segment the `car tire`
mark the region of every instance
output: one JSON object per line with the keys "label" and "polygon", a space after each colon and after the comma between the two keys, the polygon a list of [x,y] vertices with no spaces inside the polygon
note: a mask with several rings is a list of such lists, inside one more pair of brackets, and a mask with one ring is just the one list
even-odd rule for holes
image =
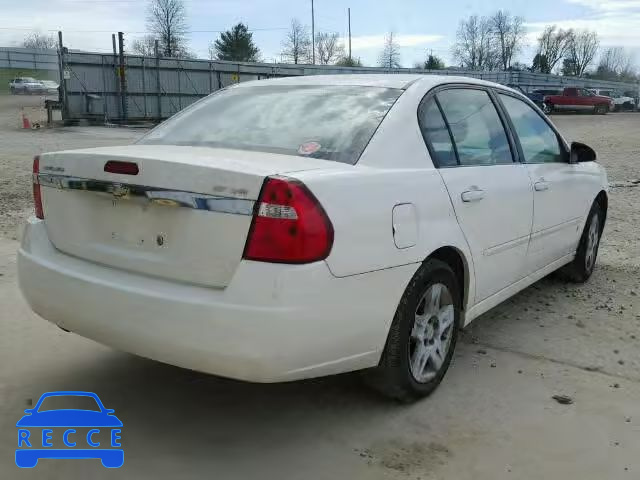
{"label": "car tire", "polygon": [[554,112],[554,108],[553,104],[549,103],[544,103],[543,106],[543,112],[547,115],[549,115]]}
{"label": "car tire", "polygon": [[599,115],[605,115],[608,113],[609,109],[607,106],[601,105],[596,105],[594,108],[594,114]]}
{"label": "car tire", "polygon": [[594,270],[605,219],[605,212],[598,202],[595,201],[589,213],[578,247],[574,260],[559,271],[560,275],[571,282],[578,283],[584,283],[590,278]]}
{"label": "car tire", "polygon": [[10,87],[10,92],[13,96],[14,95],[16,94],[16,90],[15,87]]}
{"label": "car tire", "polygon": [[427,396],[433,392],[442,380],[451,362],[460,328],[461,310],[462,303],[458,281],[452,269],[444,262],[433,259],[424,263],[414,275],[403,295],[393,320],[379,365],[375,368],[364,372],[366,384],[388,397],[402,402],[411,402]]}

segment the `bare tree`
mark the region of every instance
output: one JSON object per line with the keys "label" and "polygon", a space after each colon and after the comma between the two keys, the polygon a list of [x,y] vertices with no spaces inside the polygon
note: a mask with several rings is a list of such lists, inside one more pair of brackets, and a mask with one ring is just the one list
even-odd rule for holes
{"label": "bare tree", "polygon": [[186,35],[188,31],[186,20],[186,11],[183,0],[150,0],[147,22],[147,27],[158,37],[163,55],[167,57],[183,57],[187,54],[186,39]]}
{"label": "bare tree", "polygon": [[155,44],[156,38],[152,35],[146,35],[142,37],[134,39],[131,46],[131,50],[133,54],[144,56],[155,56]]}
{"label": "bare tree", "polygon": [[453,55],[460,63],[463,68],[471,70],[491,70],[495,68],[499,65],[499,53],[496,48],[494,40],[492,22],[485,17],[480,17],[475,15],[461,21],[456,36],[456,42],[453,49]]}
{"label": "bare tree", "polygon": [[379,56],[378,63],[380,67],[392,69],[401,67],[401,60],[400,47],[393,37],[395,33],[391,32],[385,37],[383,50],[381,52]]}
{"label": "bare tree", "polygon": [[315,42],[316,52],[316,60],[318,64],[325,65],[334,63],[344,55],[344,48],[340,41],[338,33],[317,33]]}
{"label": "bare tree", "polygon": [[575,75],[580,76],[584,75],[585,71],[592,63],[597,54],[599,47],[599,40],[596,31],[583,30],[583,31],[572,32],[568,54],[568,58],[574,67]]}
{"label": "bare tree", "polygon": [[308,28],[297,19],[292,19],[290,29],[283,43],[283,47],[282,56],[290,62],[295,64],[302,63],[310,63],[311,51],[311,40]]}
{"label": "bare tree", "polygon": [[541,35],[538,39],[538,48],[539,62],[541,73],[551,73],[556,66],[567,54],[571,45],[572,30],[564,30],[560,29],[555,25],[551,25],[546,27]]}
{"label": "bare tree", "polygon": [[504,71],[510,69],[513,58],[521,49],[525,34],[524,21],[523,17],[513,16],[507,12],[500,10],[489,19],[489,20],[496,44],[495,47],[498,52],[501,66]]}
{"label": "bare tree", "polygon": [[598,66],[598,71],[610,72],[619,75],[624,75],[622,74],[633,72],[634,68],[633,63],[633,56],[621,47],[613,47],[607,49],[601,54]]}
{"label": "bare tree", "polygon": [[55,49],[57,46],[57,41],[53,35],[46,35],[38,32],[34,32],[26,36],[23,42],[22,46],[26,48],[37,49]]}

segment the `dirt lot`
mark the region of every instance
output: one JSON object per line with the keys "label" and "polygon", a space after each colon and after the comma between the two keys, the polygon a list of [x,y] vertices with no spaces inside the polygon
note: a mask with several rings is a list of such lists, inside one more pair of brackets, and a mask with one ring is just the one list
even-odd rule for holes
{"label": "dirt lot", "polygon": [[[596,148],[612,182],[609,216],[596,272],[588,284],[576,287],[548,277],[474,322],[465,335],[450,371],[435,395],[410,407],[387,403],[361,387],[356,375],[279,385],[252,385],[215,378],[120,353],[62,331],[30,314],[16,287],[15,260],[19,224],[30,211],[30,157],[41,151],[132,142],[142,132],[123,129],[85,128],[31,131],[19,131],[18,103],[32,99],[0,96],[0,328],[0,450],[0,478],[202,478],[250,478],[266,476],[281,479],[487,479],[640,479],[640,191],[631,180],[640,179],[640,114],[613,114],[605,117],[557,115],[553,119],[569,139],[581,140]],[[33,471],[18,471],[13,462],[16,434],[15,424],[25,407],[47,390],[93,390],[123,421],[124,468],[109,472],[96,461],[42,461]],[[571,395],[576,403],[563,407],[550,398],[557,393]]]}

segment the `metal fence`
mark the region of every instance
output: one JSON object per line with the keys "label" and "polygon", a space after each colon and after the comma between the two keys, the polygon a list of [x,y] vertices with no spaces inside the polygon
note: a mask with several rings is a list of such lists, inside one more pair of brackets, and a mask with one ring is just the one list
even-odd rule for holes
{"label": "metal fence", "polygon": [[502,72],[485,72],[446,70],[433,71],[407,68],[391,69],[368,67],[351,67],[250,63],[201,60],[187,60],[156,57],[124,56],[122,67],[118,55],[65,51],[61,63],[64,91],[63,100],[63,119],[68,120],[90,119],[107,122],[120,122],[165,119],[206,95],[233,83],[285,76],[358,73],[411,73],[468,76],[507,85],[518,86],[528,91],[538,88],[560,88],[567,85],[580,87],[627,91],[638,92],[638,85],[571,77],[512,71]]}
{"label": "metal fence", "polygon": [[7,69],[26,70],[30,71],[37,70],[46,72],[46,77],[57,81],[59,69],[57,50],[51,50],[31,49],[16,47],[0,47],[0,69]]}

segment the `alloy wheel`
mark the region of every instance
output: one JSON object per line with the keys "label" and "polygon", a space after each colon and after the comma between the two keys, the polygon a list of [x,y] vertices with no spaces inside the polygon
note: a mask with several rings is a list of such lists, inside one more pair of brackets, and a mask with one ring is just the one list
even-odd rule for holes
{"label": "alloy wheel", "polygon": [[432,380],[442,368],[450,348],[455,318],[455,313],[452,294],[446,286],[440,282],[429,286],[418,303],[415,313],[415,318],[409,341],[409,365],[413,378],[420,383],[425,383]]}
{"label": "alloy wheel", "polygon": [[587,235],[587,241],[585,253],[585,264],[586,270],[590,272],[593,268],[596,260],[599,241],[599,217],[597,213],[592,216],[592,218]]}

